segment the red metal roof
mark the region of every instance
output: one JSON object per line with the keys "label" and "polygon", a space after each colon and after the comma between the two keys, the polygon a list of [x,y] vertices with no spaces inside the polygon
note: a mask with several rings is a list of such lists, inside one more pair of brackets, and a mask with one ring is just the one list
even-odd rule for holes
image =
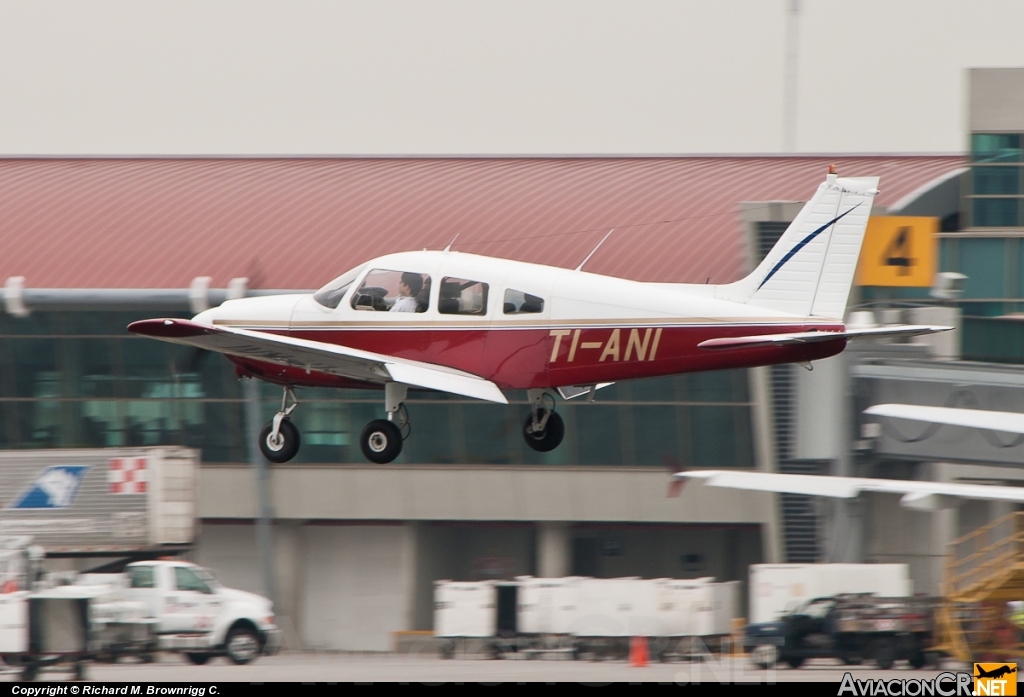
{"label": "red metal roof", "polygon": [[738,202],[762,200],[806,200],[834,162],[841,176],[881,175],[879,205],[889,205],[933,179],[963,165],[963,158],[952,156],[869,156],[861,157],[774,157],[377,159],[0,159],[0,279],[23,275],[29,288],[184,288],[195,276],[213,276],[213,287],[224,287],[230,278],[248,275],[254,288],[315,288],[362,261],[390,252],[444,247],[458,234],[455,250],[575,267],[611,227],[617,230],[587,264],[586,270],[641,280],[680,282],[727,282],[743,275],[744,260]]}

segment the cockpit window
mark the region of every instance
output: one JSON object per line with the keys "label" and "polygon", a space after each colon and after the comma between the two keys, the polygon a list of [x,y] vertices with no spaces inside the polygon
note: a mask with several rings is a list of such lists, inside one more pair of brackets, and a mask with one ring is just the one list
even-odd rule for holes
{"label": "cockpit window", "polygon": [[503,309],[504,314],[542,313],[544,309],[544,300],[537,296],[513,289],[507,289],[504,296]]}
{"label": "cockpit window", "polygon": [[450,277],[442,278],[439,294],[438,313],[445,314],[480,315],[486,314],[487,308],[488,284],[477,281]]}
{"label": "cockpit window", "polygon": [[420,313],[425,312],[429,307],[429,296],[431,280],[429,275],[420,273],[381,269],[374,269],[367,274],[358,290],[352,296],[352,307],[357,310],[363,310]]}
{"label": "cockpit window", "polygon": [[349,288],[365,267],[364,265],[347,272],[322,288],[312,296],[322,306],[332,309],[337,308]]}

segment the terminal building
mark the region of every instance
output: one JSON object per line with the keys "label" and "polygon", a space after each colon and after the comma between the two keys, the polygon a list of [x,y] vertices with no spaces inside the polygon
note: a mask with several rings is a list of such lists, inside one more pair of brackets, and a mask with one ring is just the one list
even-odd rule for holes
{"label": "terminal building", "polygon": [[[971,73],[972,154],[964,156],[358,159],[0,159],[0,228],[6,246],[0,262],[6,312],[0,318],[0,449],[183,445],[200,450],[199,533],[191,558],[213,569],[225,584],[271,595],[291,647],[386,651],[396,631],[432,629],[434,581],[569,575],[745,579],[752,562],[910,560],[918,589],[931,591],[945,541],[1001,512],[986,504],[935,512],[906,512],[884,497],[839,506],[800,497],[687,486],[678,497],[668,497],[669,466],[1009,481],[1018,447],[945,428],[931,438],[897,437],[894,424],[868,424],[858,410],[882,400],[943,404],[966,383],[984,385],[958,405],[1013,409],[1024,375],[1015,367],[1024,351],[1021,229],[1024,104],[1007,110],[998,94],[1024,94],[1024,70]],[[573,268],[614,228],[586,270],[643,281],[717,283],[735,280],[753,268],[832,165],[844,176],[881,176],[874,215],[934,218],[939,241],[938,270],[966,275],[960,298],[935,300],[927,287],[862,286],[853,302],[880,321],[916,316],[957,321],[956,339],[860,346],[808,372],[790,366],[686,375],[616,384],[587,399],[558,403],[567,434],[561,447],[543,455],[526,448],[519,431],[527,412],[526,394],[511,394],[508,407],[426,392],[409,395],[414,432],[397,461],[384,466],[365,462],[354,439],[364,423],[383,414],[383,396],[372,391],[304,390],[294,417],[304,437],[297,459],[272,467],[263,501],[246,420],[256,408],[261,424],[279,408],[280,389],[262,384],[256,406],[223,357],[137,337],[124,331],[130,321],[161,316],[186,317],[232,297],[312,291],[349,269],[390,251],[442,248]],[[255,525],[264,510],[272,521],[272,574],[263,574]]]}

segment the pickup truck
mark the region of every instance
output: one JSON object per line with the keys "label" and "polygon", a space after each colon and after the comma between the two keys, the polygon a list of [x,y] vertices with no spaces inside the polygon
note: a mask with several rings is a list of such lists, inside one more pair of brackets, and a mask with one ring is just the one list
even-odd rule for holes
{"label": "pickup truck", "polygon": [[142,604],[145,614],[158,620],[155,627],[159,649],[183,653],[193,664],[204,665],[214,656],[223,655],[236,664],[246,664],[262,653],[270,655],[279,649],[280,633],[275,625],[271,600],[255,594],[223,587],[203,568],[187,562],[174,560],[135,562],[127,566],[128,584],[123,591],[124,599]]}
{"label": "pickup truck", "polygon": [[928,650],[932,639],[935,612],[939,599],[919,597],[909,598],[882,598],[867,594],[850,594],[810,600],[774,622],[748,625],[745,630],[745,643],[755,664],[763,669],[779,661],[798,669],[808,658],[837,658],[850,665],[873,659],[881,669],[889,669],[896,660],[906,660],[914,668],[920,668],[929,663],[937,664],[939,656]]}

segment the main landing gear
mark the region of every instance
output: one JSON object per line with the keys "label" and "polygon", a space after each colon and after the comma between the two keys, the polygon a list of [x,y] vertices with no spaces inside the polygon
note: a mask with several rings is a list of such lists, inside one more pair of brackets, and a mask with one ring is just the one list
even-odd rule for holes
{"label": "main landing gear", "polygon": [[[403,441],[412,431],[404,402],[407,396],[407,385],[391,382],[385,384],[385,399],[388,418],[371,421],[363,430],[360,436],[360,448],[367,459],[380,465],[391,462],[401,453]],[[273,463],[284,463],[294,458],[300,447],[299,431],[289,417],[299,404],[291,388],[285,388],[280,409],[271,420],[264,425],[259,434],[259,447],[266,459]]]}
{"label": "main landing gear", "polygon": [[524,439],[529,447],[536,451],[543,452],[548,452],[556,448],[561,442],[564,436],[564,424],[560,416],[554,411],[555,403],[554,397],[543,389],[532,389],[527,391],[531,407],[531,412],[524,423],[523,430]]}
{"label": "main landing gear", "polygon": [[360,436],[360,447],[365,457],[373,463],[384,464],[394,461],[401,452],[404,439],[412,432],[405,404],[408,387],[401,383],[389,382],[385,385],[385,399],[388,418],[375,420],[367,424]]}

